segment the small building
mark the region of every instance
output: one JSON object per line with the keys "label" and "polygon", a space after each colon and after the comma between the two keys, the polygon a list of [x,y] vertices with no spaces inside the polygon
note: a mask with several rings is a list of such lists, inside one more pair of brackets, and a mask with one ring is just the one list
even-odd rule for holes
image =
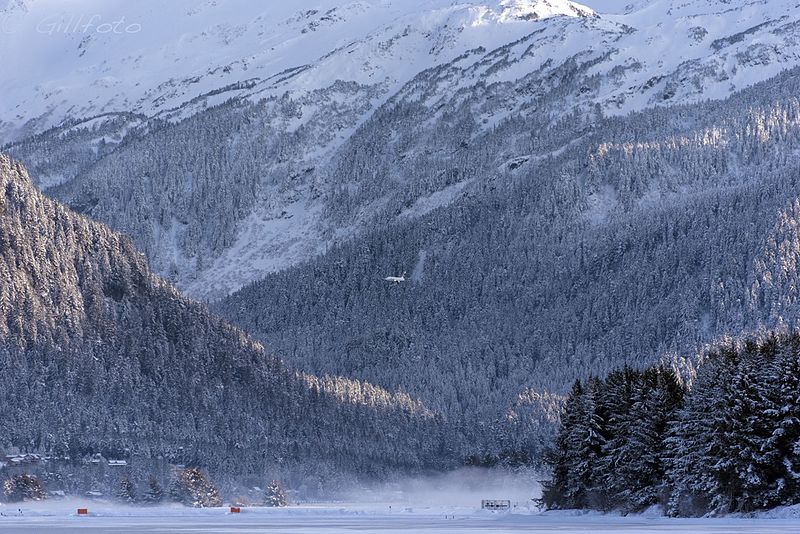
{"label": "small building", "polygon": [[107,462],[105,458],[103,457],[101,453],[95,453],[95,454],[88,456],[83,460],[85,464],[94,465],[105,465]]}
{"label": "small building", "polygon": [[36,454],[14,454],[16,455],[11,455],[6,458],[9,465],[13,466],[24,465],[32,465],[41,463],[42,459],[40,455]]}
{"label": "small building", "polygon": [[481,508],[487,510],[509,510],[511,507],[511,500],[481,500]]}

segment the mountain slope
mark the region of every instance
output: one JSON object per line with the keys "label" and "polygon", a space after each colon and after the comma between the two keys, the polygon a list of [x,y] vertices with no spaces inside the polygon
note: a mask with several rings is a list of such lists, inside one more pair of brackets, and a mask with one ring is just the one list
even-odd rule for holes
{"label": "mountain slope", "polygon": [[[41,131],[41,125],[68,123],[9,148],[10,152],[29,164],[39,185],[68,184],[49,193],[131,235],[157,270],[197,296],[219,297],[266,273],[319,254],[335,230],[315,220],[329,187],[323,171],[331,154],[370,113],[420,70],[458,56],[480,43],[492,47],[523,37],[537,20],[554,15],[588,16],[590,12],[565,1],[504,1],[489,5],[455,4],[448,2],[354,2],[346,5],[314,6],[293,13],[252,14],[255,3],[240,7],[204,5],[199,14],[183,14],[178,4],[164,17],[172,24],[148,28],[157,35],[109,36],[87,38],[99,63],[65,73],[81,83],[65,81],[56,91],[31,92],[15,77],[0,81],[12,109],[44,114],[19,126],[26,131]],[[129,72],[130,36],[158,49],[153,55],[174,58],[179,69],[194,69],[185,81],[161,83],[161,77],[176,73],[173,62],[142,63],[133,68],[147,70],[148,79],[137,84],[133,92],[158,84],[153,104],[133,103],[128,96],[98,88],[83,90],[93,68]],[[76,39],[75,31],[37,42],[50,55],[65,54],[63,66],[88,61],[81,55],[77,60],[62,42]],[[235,12],[249,17],[232,42],[218,46],[216,33],[234,24]],[[4,37],[13,46],[25,46],[27,61],[45,62],[29,50],[31,32],[18,31]],[[17,24],[38,20],[36,13],[47,6],[36,2],[27,14],[20,7]],[[136,114],[128,125],[120,124],[118,111],[143,113],[152,119],[143,125]],[[247,52],[247,75],[227,64]],[[142,20],[151,20],[152,4],[137,4]],[[206,65],[218,62],[226,67],[199,70],[193,62],[199,56]],[[105,2],[97,13],[118,13],[121,6]],[[87,98],[111,103],[73,105]],[[176,36],[174,25],[190,33]],[[11,110],[0,114],[0,119],[15,115]],[[48,68],[48,80],[60,79]]]}
{"label": "mountain slope", "polygon": [[[419,216],[391,226],[378,225],[363,237],[336,247],[320,258],[250,285],[218,304],[218,310],[303,369],[358,377],[391,389],[399,387],[453,418],[467,417],[491,436],[498,431],[493,421],[516,423],[529,404],[532,409],[522,418],[547,415],[547,393],[562,393],[575,378],[603,372],[626,363],[643,366],[664,357],[688,356],[717,337],[798,322],[800,315],[795,287],[800,283],[796,263],[800,162],[800,73],[797,68],[722,101],[658,109],[598,121],[595,126],[566,120],[548,129],[537,129],[526,116],[519,116],[468,141],[478,149],[471,157],[458,151],[464,137],[420,130],[412,141],[380,135],[389,120],[379,116],[353,142],[352,153],[372,162],[378,176],[391,176],[399,166],[397,155],[408,153],[401,166],[409,177],[450,170],[476,176],[451,203],[432,208],[397,195],[387,206],[395,213],[418,209]],[[408,270],[410,282],[397,286],[385,284],[383,275]],[[404,104],[398,107],[411,123],[425,112]],[[536,435],[531,432],[522,446],[536,449]],[[348,207],[348,192],[342,192],[340,204]]]}
{"label": "mountain slope", "polygon": [[[15,62],[0,81],[9,103],[0,108],[10,152],[31,165],[36,182],[75,209],[128,234],[156,269],[194,296],[221,300],[216,308],[304,372],[345,376],[409,393],[451,421],[467,421],[488,453],[535,452],[565,385],[575,378],[630,363],[647,364],[663,355],[688,354],[719,335],[796,322],[798,127],[798,14],[794,0],[654,0],[600,15],[565,1],[312,2],[304,0],[265,18],[256,4],[201,5],[198,11],[174,2],[137,46],[102,37],[63,47],[75,30],[54,41],[34,39],[34,63],[48,68],[50,53],[64,61],[40,82],[37,71]],[[12,16],[31,24],[39,10],[55,5],[15,1]],[[120,81],[129,68],[154,75],[133,88]],[[130,7],[141,20],[152,20],[152,1]],[[409,271],[406,285],[386,286],[384,276]],[[94,6],[105,16],[124,12],[113,2]],[[108,85],[83,91],[86,81],[104,75]],[[152,64],[126,56],[139,45]],[[26,44],[1,37],[15,51]],[[51,317],[34,330],[48,332]]]}
{"label": "mountain slope", "polygon": [[199,463],[222,477],[261,476],[268,470],[280,470],[300,481],[309,476],[323,482],[334,473],[376,476],[392,470],[446,465],[448,461],[441,448],[441,426],[432,413],[403,394],[392,395],[366,384],[330,377],[320,378],[292,371],[244,335],[149,272],[144,258],[127,239],[70,211],[35,190],[22,166],[0,155],[0,333],[0,404],[3,408],[0,445],[73,458],[76,462],[93,453],[129,458],[146,472],[159,457],[178,463]]}
{"label": "mountain slope", "polygon": [[[450,0],[357,1],[313,0],[264,6],[241,0],[226,3],[177,1],[165,4],[150,0],[134,3],[91,0],[77,5],[45,0],[14,0],[1,13],[0,47],[8,51],[9,67],[17,73],[14,78],[0,79],[0,88],[5,96],[0,112],[8,140],[61,124],[64,120],[114,112],[134,112],[152,116],[170,113],[199,96],[249,80],[259,82],[252,92],[265,92],[281,86],[293,91],[326,87],[337,79],[365,84],[397,84],[434,63],[450,60],[478,42],[494,47],[524,35],[525,24],[506,24],[561,15],[588,16],[592,11],[565,0],[496,0],[486,3],[454,3]],[[25,69],[31,63],[42,69]]]}
{"label": "mountain slope", "polygon": [[[567,1],[509,2],[367,2],[283,7],[275,18],[260,17],[252,3],[234,10],[208,4],[191,16],[176,2],[164,16],[170,26],[151,23],[143,57],[169,57],[134,67],[153,75],[138,86],[82,89],[101,67],[120,80],[130,66],[126,58],[139,44],[94,35],[83,58],[61,41],[75,39],[74,31],[36,44],[48,53],[32,62],[45,67],[51,51],[70,67],[61,83],[59,97],[48,97],[52,91],[28,91],[40,82],[0,78],[9,107],[0,119],[13,122],[18,109],[34,114],[16,124],[26,132],[42,132],[11,145],[8,150],[30,166],[34,179],[57,198],[131,236],[159,272],[193,295],[215,300],[268,273],[296,265],[373,226],[417,217],[424,209],[456,199],[467,184],[487,179],[487,164],[500,161],[508,150],[493,144],[477,147],[470,141],[488,131],[525,121],[544,138],[561,131],[560,144],[530,147],[509,157],[536,157],[560,149],[603,116],[620,115],[652,106],[673,106],[723,97],[799,63],[796,9],[792,1],[679,2],[670,0],[636,3],[622,14],[597,15]],[[432,170],[414,168],[416,156],[453,137],[459,141]],[[391,171],[373,164],[362,140],[378,125],[383,126],[374,150],[394,151]],[[103,17],[129,10],[146,22],[153,5],[143,2],[125,9],[114,3],[103,4]],[[44,1],[16,22],[35,21]],[[5,38],[10,46],[23,46],[17,33]],[[559,125],[560,120],[577,125],[571,132]],[[72,68],[94,57],[86,69]],[[149,87],[160,87],[142,101]]]}

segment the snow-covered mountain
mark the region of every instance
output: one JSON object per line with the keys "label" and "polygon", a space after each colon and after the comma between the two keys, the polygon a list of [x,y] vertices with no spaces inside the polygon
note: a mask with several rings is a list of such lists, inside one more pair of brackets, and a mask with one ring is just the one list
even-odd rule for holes
{"label": "snow-covered mountain", "polygon": [[[464,195],[487,176],[450,174],[451,161],[443,157],[441,170],[410,169],[403,163],[444,136],[464,136],[463,163],[477,154],[468,142],[480,133],[520,118],[543,130],[565,117],[588,126],[600,115],[621,115],[651,106],[670,106],[723,97],[800,63],[800,19],[794,1],[663,0],[614,3],[608,15],[565,0],[364,0],[348,2],[325,0],[262,4],[240,0],[184,3],[100,1],[74,3],[15,0],[4,9],[0,43],[9,63],[0,78],[0,138],[16,141],[7,150],[27,163],[37,183],[74,207],[131,235],[157,269],[196,297],[219,298],[260,277],[324,252],[330,245],[374,226],[417,217]],[[373,167],[358,137],[368,135],[395,154],[390,174]],[[493,156],[502,167],[507,156],[512,165],[561,149],[555,145]]]}
{"label": "snow-covered mountain", "polygon": [[[571,380],[627,363],[647,365],[666,353],[685,355],[715,337],[800,321],[797,291],[798,209],[800,24],[796,0],[598,1],[595,10],[562,0],[300,1],[270,6],[238,0],[198,3],[14,1],[3,7],[0,118],[5,149],[28,165],[37,186],[84,214],[129,234],[156,270],[196,297],[218,300],[215,307],[305,373],[344,376],[417,397],[427,408],[461,423],[490,454],[535,457],[558,411],[559,395]],[[407,284],[388,286],[383,276],[409,271]],[[111,299],[117,290],[112,271],[106,271]],[[61,307],[41,305],[53,322]],[[104,301],[125,318],[129,308]]]}
{"label": "snow-covered mountain", "polygon": [[37,191],[22,166],[0,154],[0,356],[3,372],[0,377],[1,432],[3,449],[15,447],[65,458],[80,466],[80,459],[98,453],[125,456],[136,471],[158,473],[158,462],[167,459],[173,463],[197,462],[224,477],[293,471],[302,481],[330,472],[366,474],[393,467],[403,471],[458,460],[436,452],[444,450],[437,437],[442,427],[427,408],[405,395],[391,394],[373,386],[329,376],[316,377],[291,370],[246,335],[208,312],[205,306],[184,297],[149,270],[145,260],[127,238],[78,215]]}
{"label": "snow-covered mountain", "polygon": [[[389,90],[427,68],[481,47],[490,51],[543,28],[540,20],[561,16],[592,19],[567,28],[558,51],[527,51],[558,63],[580,51],[613,52],[606,62],[625,68],[625,80],[598,100],[626,111],[655,103],[649,90],[633,97],[634,90],[660,85],[651,77],[685,71],[691,63],[702,70],[716,70],[719,85],[701,90],[706,97],[715,97],[774,74],[794,58],[789,35],[796,3],[789,0],[756,1],[686,0],[627,1],[625,13],[596,16],[591,9],[565,0],[357,0],[349,2],[321,0],[263,5],[243,0],[176,2],[101,0],[61,3],[51,0],[10,0],[0,13],[2,28],[0,39],[8,73],[0,81],[3,98],[0,111],[6,141],[75,119],[113,112],[131,112],[154,116],[167,113],[202,95],[249,81],[257,86],[247,93],[256,95],[265,90],[309,90],[328,86],[337,79],[365,84],[386,84]],[[502,76],[507,80],[520,73],[511,70]],[[763,68],[752,74],[753,60]],[[621,7],[600,3],[617,13]],[[232,96],[225,91],[215,101]]]}
{"label": "snow-covered mountain", "polygon": [[[443,112],[459,135],[441,129],[419,128],[414,139],[380,133],[395,110],[382,110],[349,143],[344,158],[354,172],[354,185],[336,198],[343,211],[386,194],[367,183],[391,183],[396,193],[385,203],[386,213],[401,213],[398,224],[379,225],[317,258],[249,285],[214,306],[221,313],[270,346],[291,363],[310,372],[338,374],[403,391],[493,437],[493,451],[526,450],[534,457],[554,412],[552,393],[564,393],[577,377],[597,376],[626,364],[638,367],[664,360],[680,369],[706,343],[772,328],[800,325],[800,98],[800,67],[722,100],[646,111],[587,123],[573,117],[545,129],[540,117],[518,116],[472,138],[463,113]],[[427,107],[401,107],[409,123],[423,124]],[[443,187],[443,191],[414,202],[413,186]],[[408,283],[387,285],[382,273],[398,273],[408,269]],[[430,209],[446,192],[454,192],[452,204]],[[406,189],[395,182],[401,172],[415,178]]]}
{"label": "snow-covered mountain", "polygon": [[0,40],[9,73],[0,82],[3,100],[0,106],[6,141],[73,119],[111,112],[133,112],[153,116],[167,113],[197,97],[245,81],[260,82],[251,93],[266,91],[299,91],[325,87],[338,80],[393,87],[433,64],[447,61],[476,46],[495,48],[530,32],[527,22],[558,15],[589,16],[592,11],[565,0],[494,0],[490,2],[453,2],[449,0],[313,0],[260,3],[243,0],[216,0],[161,2],[150,0],[134,2],[99,0],[64,2],[52,0],[16,0],[1,11],[3,31]]}

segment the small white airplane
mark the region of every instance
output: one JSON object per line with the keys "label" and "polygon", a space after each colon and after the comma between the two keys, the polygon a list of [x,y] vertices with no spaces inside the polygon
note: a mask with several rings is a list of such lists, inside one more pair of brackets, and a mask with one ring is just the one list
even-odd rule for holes
{"label": "small white airplane", "polygon": [[385,278],[384,280],[391,283],[395,283],[397,284],[402,283],[406,281],[405,274],[406,276],[406,272],[404,271],[402,275],[398,277],[394,276],[390,276]]}

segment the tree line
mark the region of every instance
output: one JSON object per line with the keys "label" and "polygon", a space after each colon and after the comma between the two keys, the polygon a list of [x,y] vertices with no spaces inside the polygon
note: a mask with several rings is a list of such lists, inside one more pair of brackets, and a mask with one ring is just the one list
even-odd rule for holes
{"label": "tree line", "polygon": [[640,371],[627,367],[610,373],[605,379],[595,377],[575,382],[564,404],[558,437],[547,460],[552,468],[552,478],[544,484],[543,503],[549,510],[573,508],[635,512],[660,504],[669,516],[686,516],[753,511],[800,502],[800,331],[789,334],[771,334],[758,341],[727,342],[704,357],[695,372],[683,379],[672,369],[661,365]]}
{"label": "tree line", "polygon": [[[203,470],[197,467],[177,468],[172,475],[168,491],[164,491],[157,477],[150,476],[147,482],[147,489],[140,494],[134,481],[130,476],[124,476],[118,481],[113,496],[119,502],[130,505],[157,505],[167,501],[197,508],[218,507],[223,503],[220,491],[217,486]],[[24,473],[11,476],[2,482],[2,496],[6,502],[43,501],[47,499],[47,490],[41,478],[35,475]],[[263,493],[260,505],[270,507],[285,507],[289,503],[280,481],[273,480]],[[248,505],[254,505],[252,501],[248,500]]]}

